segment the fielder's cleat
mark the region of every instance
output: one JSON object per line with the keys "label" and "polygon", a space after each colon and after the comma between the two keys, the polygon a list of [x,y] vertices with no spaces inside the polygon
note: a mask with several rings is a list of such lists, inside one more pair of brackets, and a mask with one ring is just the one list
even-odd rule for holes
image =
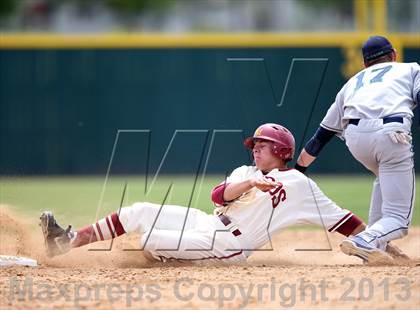
{"label": "fielder's cleat", "polygon": [[41,220],[40,224],[43,233],[47,254],[50,257],[66,253],[70,250],[70,242],[73,232],[70,225],[66,230],[59,226],[56,221],[51,211],[46,211],[41,214],[40,219]]}
{"label": "fielder's cleat", "polygon": [[356,236],[350,236],[343,241],[340,246],[342,252],[348,255],[352,256],[356,256],[362,259],[364,263],[373,264],[388,264],[393,263],[393,259],[390,255],[383,251],[371,245],[361,238]]}

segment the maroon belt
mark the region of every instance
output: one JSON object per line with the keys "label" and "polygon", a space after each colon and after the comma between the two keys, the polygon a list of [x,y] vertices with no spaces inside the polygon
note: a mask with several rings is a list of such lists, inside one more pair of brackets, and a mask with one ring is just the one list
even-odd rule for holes
{"label": "maroon belt", "polygon": [[[218,216],[222,223],[226,226],[230,225],[232,223],[230,219],[226,216],[222,214],[219,214]],[[242,234],[240,230],[238,229],[236,229],[232,231],[232,233],[235,237],[238,236]]]}

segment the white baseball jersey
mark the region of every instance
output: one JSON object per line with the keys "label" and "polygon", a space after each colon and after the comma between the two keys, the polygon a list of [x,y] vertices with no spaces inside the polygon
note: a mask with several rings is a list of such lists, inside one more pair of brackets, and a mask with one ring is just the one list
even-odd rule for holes
{"label": "white baseball jersey", "polygon": [[403,116],[411,119],[413,116],[413,110],[418,102],[416,102],[417,93],[420,91],[420,66],[416,63],[407,63],[387,62],[373,65],[363,70],[354,76],[345,84],[337,95],[335,101],[331,106],[321,123],[321,126],[331,131],[342,132],[348,123],[347,119],[379,119],[390,116]]}
{"label": "white baseball jersey", "polygon": [[[171,205],[162,205],[147,203],[136,203],[130,207],[122,208],[119,217],[125,232],[139,231],[143,233],[140,242],[141,247],[150,253],[154,258],[163,260],[172,259],[190,260],[194,261],[208,259],[215,259],[233,262],[245,260],[252,252],[270,241],[270,237],[284,228],[297,224],[315,224],[331,231],[342,230],[344,226],[351,232],[358,224],[353,221],[353,214],[346,210],[342,209],[324,195],[315,183],[304,175],[293,169],[282,171],[276,169],[268,173],[265,177],[282,183],[278,187],[267,192],[263,192],[256,188],[249,190],[233,201],[224,206],[216,207],[215,214],[209,214],[197,209]],[[262,172],[253,166],[243,166],[236,169],[227,179],[227,183],[240,182],[248,179],[263,176]],[[227,216],[230,220],[229,224],[222,223],[219,214]]]}
{"label": "white baseball jersey", "polygon": [[[282,170],[274,169],[264,177],[282,183],[276,188],[267,192],[263,192],[255,187],[227,205],[216,209],[215,214],[223,213],[228,216],[241,230],[246,237],[249,248],[259,248],[269,241],[269,237],[290,226],[300,224],[314,224],[323,227],[332,231],[338,228],[336,224],[341,220],[341,224],[351,218],[352,213],[339,207],[322,192],[313,180],[294,169]],[[226,183],[240,182],[252,178],[262,177],[263,173],[254,166],[243,166],[234,170],[231,175],[227,178]]]}

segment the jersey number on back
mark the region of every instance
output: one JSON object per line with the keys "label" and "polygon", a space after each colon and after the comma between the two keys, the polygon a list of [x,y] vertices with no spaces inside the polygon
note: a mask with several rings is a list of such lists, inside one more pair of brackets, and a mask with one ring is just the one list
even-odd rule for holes
{"label": "jersey number on back", "polygon": [[[378,72],[369,82],[369,84],[380,82],[384,81],[382,80],[383,77],[387,72],[391,70],[392,66],[393,65],[389,65],[387,66],[382,68],[378,68],[371,71],[372,73],[374,72]],[[365,70],[358,75],[356,77],[357,81],[356,86],[354,92],[355,92],[362,87],[363,87],[363,79],[366,72]]]}

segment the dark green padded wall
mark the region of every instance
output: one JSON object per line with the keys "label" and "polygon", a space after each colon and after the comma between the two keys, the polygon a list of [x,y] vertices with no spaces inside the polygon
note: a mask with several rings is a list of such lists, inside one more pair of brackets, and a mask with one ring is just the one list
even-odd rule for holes
{"label": "dark green padded wall", "polygon": [[[345,80],[340,71],[344,59],[340,48],[252,48],[248,49],[198,48],[166,49],[114,49],[0,50],[0,175],[56,174],[105,174],[109,164],[118,130],[150,130],[150,137],[148,132],[121,132],[115,148],[111,171],[117,173],[144,173],[150,163],[149,171],[156,171],[175,131],[178,130],[162,167],[163,173],[193,173],[200,161],[204,164],[210,144],[212,146],[206,169],[212,173],[224,173],[232,167],[251,160],[242,147],[242,137],[252,134],[255,127],[264,122],[279,122],[294,132],[298,147],[311,136]],[[311,172],[334,173],[363,172],[363,168],[353,159],[340,139],[333,139],[313,167]],[[279,106],[293,58],[320,58],[329,60],[296,61],[284,97],[283,104]],[[406,61],[420,61],[419,49],[405,49]],[[265,61],[228,61],[227,58],[263,58]],[[414,138],[418,142],[418,130],[416,124],[413,128]],[[325,76],[322,85],[318,87],[326,64]],[[319,88],[319,98],[313,106]]]}

